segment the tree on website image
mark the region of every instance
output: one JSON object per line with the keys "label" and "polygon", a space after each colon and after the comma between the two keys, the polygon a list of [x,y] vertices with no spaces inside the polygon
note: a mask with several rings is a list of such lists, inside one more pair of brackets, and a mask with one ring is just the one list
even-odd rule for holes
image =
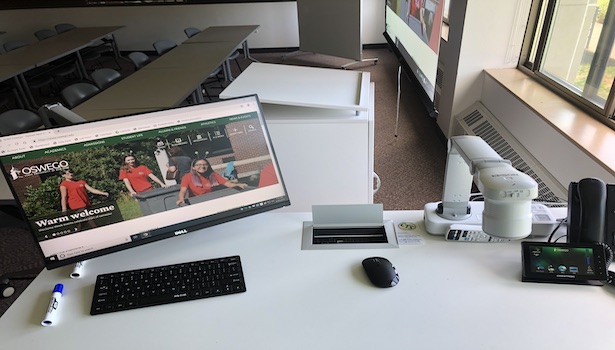
{"label": "tree on website image", "polygon": [[[58,158],[67,161],[76,178],[85,180],[92,187],[109,193],[109,197],[90,195],[92,204],[100,203],[106,200],[115,200],[125,221],[143,215],[138,203],[129,195],[123,182],[118,178],[121,165],[124,157],[129,154],[133,154],[143,164],[147,166],[159,176],[160,171],[153,156],[153,152],[155,148],[155,141],[144,141],[132,143],[125,143],[88,149],[81,151],[59,155]],[[39,187],[31,186],[27,188],[24,207],[27,217],[36,217],[61,212],[61,198],[59,190],[59,186],[63,179],[61,170],[56,175],[48,177]]]}

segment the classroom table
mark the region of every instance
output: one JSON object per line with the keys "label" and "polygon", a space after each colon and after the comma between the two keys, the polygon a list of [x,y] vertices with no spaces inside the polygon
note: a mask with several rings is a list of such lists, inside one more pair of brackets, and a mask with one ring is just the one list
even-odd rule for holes
{"label": "classroom table", "polygon": [[0,55],[0,66],[3,70],[0,75],[4,76],[19,77],[19,79],[16,83],[24,101],[32,109],[38,108],[37,107],[25,81],[23,66],[27,66],[30,69],[43,66],[56,60],[74,53],[77,58],[79,71],[82,77],[87,74],[79,51],[84,48],[90,45],[97,40],[113,34],[117,30],[122,26],[110,26],[108,27],[80,27],[43,40],[31,43],[25,46]]}
{"label": "classroom table", "polygon": [[183,43],[216,42],[230,41],[242,43],[247,40],[247,38],[259,28],[259,25],[239,25],[235,26],[212,26],[205,29],[183,42]]}
{"label": "classroom table", "polygon": [[[127,109],[146,111],[175,107],[179,106],[187,97],[192,95],[198,104],[204,102],[201,85],[215,69],[223,65],[226,59],[245,38],[241,36],[225,40],[216,40],[199,42],[183,43],[149,63],[142,68],[105,90],[72,109],[76,113],[87,120],[92,120],[116,116]],[[229,26],[230,31],[236,26]]]}
{"label": "classroom table", "polygon": [[[384,211],[384,219],[393,221],[400,243],[399,248],[302,250],[302,224],[312,220],[311,213],[265,213],[87,261],[80,279],[68,278],[73,266],[42,271],[0,319],[0,335],[5,349],[106,349],[110,347],[160,349],[366,349],[449,349],[498,350],[589,349],[611,349],[615,341],[615,314],[609,311],[615,301],[615,287],[521,282],[521,249],[519,241],[500,243],[451,242],[424,232],[423,211]],[[93,316],[88,315],[97,274],[234,255],[241,257],[247,292]],[[370,283],[361,264],[363,258],[382,256],[391,261],[399,273],[399,285],[389,288],[377,288]],[[55,283],[65,284],[57,324],[50,327],[40,326]]]}
{"label": "classroom table", "polygon": [[[173,67],[149,69],[141,69],[122,80],[72,109],[75,113],[87,120],[101,119],[93,116],[88,112],[106,110],[113,111],[130,109],[137,110],[151,110],[168,108],[177,106],[192,94],[209,75],[209,70],[194,65],[187,67]],[[92,113],[100,115],[99,111]]]}
{"label": "classroom table", "polygon": [[[239,25],[235,26],[213,26],[207,28],[183,42],[184,43],[222,42],[230,42],[241,43],[245,60],[246,59],[257,61],[250,56],[247,38],[253,33],[257,32],[259,25]],[[225,80],[230,81],[234,80],[228,60],[224,62],[223,69],[224,67]]]}
{"label": "classroom table", "polygon": [[194,43],[190,45],[179,45],[163,55],[157,58],[142,68],[142,70],[148,70],[161,68],[178,67],[183,67],[187,69],[191,69],[190,65],[194,65],[201,71],[209,70],[208,74],[223,63],[228,54],[232,52],[236,46],[236,42],[222,41],[224,42],[212,42]]}
{"label": "classroom table", "polygon": [[120,26],[113,26],[111,27],[82,27],[71,30],[43,40],[31,43],[25,46],[0,55],[0,65],[30,64],[39,67],[58,59],[73,53],[77,54],[78,59],[82,59],[78,51],[90,45],[94,42],[111,34],[122,27]]}

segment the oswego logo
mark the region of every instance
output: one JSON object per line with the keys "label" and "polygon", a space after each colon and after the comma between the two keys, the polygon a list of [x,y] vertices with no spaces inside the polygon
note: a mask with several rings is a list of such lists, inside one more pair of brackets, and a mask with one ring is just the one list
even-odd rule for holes
{"label": "oswego logo", "polygon": [[69,167],[69,162],[65,160],[47,163],[28,166],[23,168],[19,169],[14,166],[11,167],[10,173],[13,180],[16,180],[21,177],[26,177],[38,175],[47,173],[56,172]]}

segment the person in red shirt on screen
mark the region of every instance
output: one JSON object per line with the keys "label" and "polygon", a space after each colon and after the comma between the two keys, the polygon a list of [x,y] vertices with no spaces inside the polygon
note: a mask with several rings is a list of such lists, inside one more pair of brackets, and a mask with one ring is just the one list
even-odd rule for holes
{"label": "person in red shirt on screen", "polygon": [[195,159],[193,163],[191,172],[182,177],[180,185],[179,197],[176,203],[179,206],[185,203],[186,196],[188,193],[192,196],[197,196],[211,192],[213,187],[220,185],[227,187],[238,187],[244,189],[248,185],[244,183],[233,182],[216,173],[211,167],[210,163],[205,159]]}
{"label": "person in red shirt on screen", "polygon": [[88,195],[88,191],[92,193],[106,196],[110,195],[107,192],[101,191],[90,186],[83,180],[76,179],[70,169],[66,169],[62,175],[64,179],[59,186],[61,197],[61,203],[62,211],[66,212],[69,207],[72,210],[76,210],[85,208],[91,205]]}
{"label": "person in red shirt on screen", "polygon": [[[92,193],[102,195],[108,197],[109,193],[98,190],[90,186],[83,180],[76,179],[71,170],[65,169],[62,175],[64,179],[59,186],[61,197],[61,207],[63,213],[67,212],[69,208],[75,211],[80,211],[91,205],[88,195],[88,191]],[[90,218],[84,222],[78,222],[75,227],[75,230],[80,231],[82,230],[85,224],[91,228],[97,227],[94,218]]]}
{"label": "person in red shirt on screen", "polygon": [[264,166],[260,173],[259,182],[258,186],[259,188],[271,185],[276,184],[279,182],[272,162],[269,162],[268,164]]}
{"label": "person in red shirt on screen", "polygon": [[153,189],[152,183],[149,181],[151,180],[157,183],[162,187],[166,187],[168,186],[156,176],[153,173],[147,166],[140,164],[136,158],[132,155],[127,155],[124,159],[118,178],[124,182],[131,196],[135,195],[142,192],[148,191]]}

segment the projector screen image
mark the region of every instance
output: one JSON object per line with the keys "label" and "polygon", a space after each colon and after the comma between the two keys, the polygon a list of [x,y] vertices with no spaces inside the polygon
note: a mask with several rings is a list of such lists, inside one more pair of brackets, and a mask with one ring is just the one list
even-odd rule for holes
{"label": "projector screen image", "polygon": [[444,0],[387,0],[385,16],[385,37],[401,61],[405,69],[410,71],[424,90],[433,103],[435,95],[435,86],[437,70],[439,46],[441,33],[442,13]]}
{"label": "projector screen image", "polygon": [[257,97],[253,95],[237,99],[72,125],[67,127],[44,129],[0,138],[0,159],[5,176],[39,246],[48,269],[147,243],[184,234],[194,230],[289,205],[289,201]]}

